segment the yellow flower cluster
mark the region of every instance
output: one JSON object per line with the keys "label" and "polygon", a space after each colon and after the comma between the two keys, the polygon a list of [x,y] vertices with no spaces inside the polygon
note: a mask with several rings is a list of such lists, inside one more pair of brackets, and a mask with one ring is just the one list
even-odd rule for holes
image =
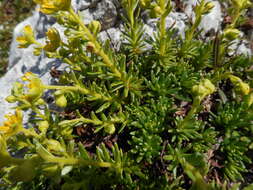
{"label": "yellow flower cluster", "polygon": [[19,44],[19,46],[17,47],[22,48],[26,48],[32,44],[37,44],[37,41],[35,40],[34,33],[30,25],[28,25],[24,27],[23,31],[23,35],[17,37],[16,39]]}
{"label": "yellow flower cluster", "polygon": [[44,86],[41,80],[34,74],[30,72],[27,72],[22,78],[23,81],[28,81],[27,87],[29,88],[28,93],[24,95],[24,98],[30,102],[36,100],[38,100],[42,95],[44,90]]}
{"label": "yellow flower cluster", "polygon": [[45,14],[53,14],[59,11],[68,11],[70,9],[71,5],[71,0],[34,0],[34,2],[40,5],[40,11]]}
{"label": "yellow flower cluster", "polygon": [[0,133],[1,133],[7,137],[9,137],[19,132],[22,127],[22,118],[23,118],[21,110],[19,110],[17,109],[15,113],[16,114],[11,114],[5,115],[6,120],[7,119],[0,128]]}
{"label": "yellow flower cluster", "polygon": [[47,32],[46,34],[48,39],[45,46],[44,45],[44,50],[50,52],[55,52],[60,45],[61,41],[60,35],[57,29],[53,28],[50,28]]}

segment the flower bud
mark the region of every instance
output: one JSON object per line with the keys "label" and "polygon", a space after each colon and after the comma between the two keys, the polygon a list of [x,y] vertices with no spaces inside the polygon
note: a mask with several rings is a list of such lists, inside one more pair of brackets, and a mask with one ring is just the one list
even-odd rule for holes
{"label": "flower bud", "polygon": [[215,91],[215,87],[210,80],[206,79],[202,80],[198,85],[194,85],[192,88],[192,91],[194,95],[198,96],[201,100],[206,96],[211,94]]}
{"label": "flower bud", "polygon": [[95,21],[91,21],[89,24],[89,26],[88,26],[92,33],[96,35],[101,31],[101,25],[99,21],[93,20]]}
{"label": "flower bud", "polygon": [[233,75],[229,75],[229,78],[233,84],[235,84],[243,81],[238,77]]}
{"label": "flower bud", "polygon": [[52,139],[48,140],[45,142],[45,143],[47,147],[48,150],[51,151],[60,152],[64,152],[65,150],[62,146],[59,141]]}
{"label": "flower bud", "polygon": [[42,55],[41,54],[42,47],[40,46],[38,47],[34,47],[33,54],[36,56]]}
{"label": "flower bud", "polygon": [[38,127],[38,129],[43,133],[45,133],[47,130],[49,126],[49,123],[46,121],[39,121],[38,123],[37,121]]}
{"label": "flower bud", "polygon": [[234,40],[238,38],[240,34],[240,31],[237,29],[229,28],[225,30],[224,33],[224,38],[230,41]]}
{"label": "flower bud", "polygon": [[39,98],[36,103],[36,105],[44,105],[45,103],[45,101],[41,98]]}
{"label": "flower bud", "polygon": [[109,134],[113,134],[115,132],[115,128],[114,124],[109,124],[111,125],[106,125],[104,128],[105,132]]}
{"label": "flower bud", "polygon": [[244,82],[240,82],[242,83],[239,83],[240,89],[243,95],[248,95],[250,91],[250,88],[248,84]]}
{"label": "flower bud", "polygon": [[8,103],[12,103],[16,102],[16,97],[12,95],[9,96],[5,98],[7,99],[5,99]]}
{"label": "flower bud", "polygon": [[145,9],[149,8],[151,3],[151,0],[140,0],[140,6]]}
{"label": "flower bud", "polygon": [[151,9],[150,16],[152,18],[156,18],[160,17],[163,13],[163,12],[160,6],[157,5],[155,6]]}
{"label": "flower bud", "polygon": [[215,87],[211,82],[210,80],[206,79],[204,79],[203,83],[206,89],[207,89],[207,93],[210,94],[211,94],[215,91]]}
{"label": "flower bud", "polygon": [[27,74],[26,72],[22,78],[23,82],[24,81],[30,82],[27,84],[28,90],[29,88],[28,93],[24,94],[24,97],[28,102],[33,103],[39,99],[43,94],[44,90],[44,86],[42,82],[38,76],[30,72],[27,72]]}
{"label": "flower bud", "polygon": [[250,89],[249,85],[241,80],[240,78],[233,75],[229,75],[229,78],[231,82],[235,85],[236,90],[243,94],[244,95],[248,95],[250,91]]}
{"label": "flower bud", "polygon": [[55,101],[56,105],[63,108],[67,106],[67,100],[65,96],[63,95],[58,95],[60,96],[56,96],[56,100]]}
{"label": "flower bud", "polygon": [[22,94],[24,85],[19,82],[15,82],[13,85],[12,92],[13,95],[18,96],[21,94]]}
{"label": "flower bud", "polygon": [[48,39],[48,42],[47,40],[45,47],[44,45],[44,50],[50,52],[55,52],[60,45],[61,41],[60,35],[57,29],[53,28],[50,28],[47,32],[46,34]]}

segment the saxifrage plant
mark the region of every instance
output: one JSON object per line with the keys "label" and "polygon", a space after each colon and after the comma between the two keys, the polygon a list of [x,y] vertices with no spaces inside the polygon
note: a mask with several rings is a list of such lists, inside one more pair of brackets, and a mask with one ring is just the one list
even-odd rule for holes
{"label": "saxifrage plant", "polygon": [[[240,38],[240,32],[237,28],[246,9],[252,5],[249,0],[227,1],[232,8],[228,11],[232,20],[220,31],[206,40],[202,40],[199,25],[203,16],[211,11],[214,5],[210,2],[201,1],[194,7],[195,19],[189,23],[184,36],[178,35],[174,27],[166,28],[166,18],[174,8],[170,0],[122,0],[122,6],[125,11],[123,17],[124,22],[123,41],[119,50],[112,49],[110,41],[101,43],[98,35],[102,28],[98,20],[85,25],[79,15],[72,9],[70,0],[35,0],[42,13],[55,16],[58,23],[65,27],[64,34],[66,41],[55,28],[50,28],[46,33],[47,39],[44,45],[35,40],[33,29],[26,25],[22,36],[17,37],[20,49],[33,45],[35,55],[44,54],[49,57],[59,59],[68,65],[69,69],[61,73],[57,85],[45,85],[35,74],[28,72],[22,77],[23,83],[15,82],[10,96],[5,99],[11,103],[17,103],[15,114],[6,115],[6,120],[0,128],[0,151],[1,187],[11,189],[60,189],[64,190],[95,189],[240,189],[252,189],[252,147],[253,93],[251,89],[252,57],[236,54],[232,47],[236,39]],[[150,13],[150,17],[157,18],[157,31],[152,38],[145,35],[144,25],[140,15],[144,10]],[[48,91],[54,94],[54,103],[62,109],[53,109],[48,103],[44,95]],[[28,110],[32,112],[28,125],[23,125],[23,112]]]}

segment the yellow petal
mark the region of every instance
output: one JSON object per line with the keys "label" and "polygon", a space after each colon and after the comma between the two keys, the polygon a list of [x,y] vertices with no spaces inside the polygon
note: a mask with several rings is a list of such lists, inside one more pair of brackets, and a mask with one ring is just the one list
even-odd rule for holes
{"label": "yellow petal", "polygon": [[10,130],[10,127],[4,126],[0,126],[0,132],[6,132]]}
{"label": "yellow petal", "polygon": [[16,42],[17,41],[20,43],[25,43],[26,41],[26,40],[23,36],[19,36],[16,38]]}
{"label": "yellow petal", "polygon": [[27,35],[33,35],[33,30],[31,26],[30,25],[26,25],[24,28],[24,34]]}

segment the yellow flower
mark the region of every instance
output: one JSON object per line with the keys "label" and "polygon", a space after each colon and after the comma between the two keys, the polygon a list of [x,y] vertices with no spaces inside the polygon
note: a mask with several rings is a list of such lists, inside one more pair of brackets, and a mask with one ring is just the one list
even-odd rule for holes
{"label": "yellow flower", "polygon": [[229,75],[229,78],[231,82],[235,85],[236,90],[243,94],[244,95],[248,95],[250,92],[250,87],[247,83],[243,82],[240,78],[233,75]]}
{"label": "yellow flower", "polygon": [[27,72],[22,78],[23,81],[27,81],[30,83],[26,86],[29,88],[28,93],[24,95],[24,98],[30,102],[37,101],[42,95],[44,90],[44,86],[41,80],[34,74],[30,72]]}
{"label": "yellow flower", "polygon": [[193,91],[194,95],[198,96],[200,99],[201,100],[206,96],[212,94],[214,91],[215,93],[215,87],[210,80],[206,79],[202,80],[198,85],[194,85],[192,88],[192,93]]}
{"label": "yellow flower", "polygon": [[17,47],[22,48],[26,48],[32,44],[33,44],[37,43],[34,36],[34,33],[30,25],[28,25],[24,27],[23,31],[23,35],[19,36],[16,39],[18,43],[19,41],[19,46]]}
{"label": "yellow flower", "polygon": [[13,136],[14,135],[21,131],[22,127],[22,120],[23,116],[21,110],[19,110],[17,109],[15,113],[16,114],[11,114],[5,115],[6,120],[7,119],[0,128],[0,133],[1,133],[7,137]]}
{"label": "yellow flower", "polygon": [[44,45],[44,50],[49,52],[53,52],[56,51],[56,50],[60,45],[61,40],[60,35],[57,29],[53,28],[50,28],[47,32],[46,34],[48,38],[48,42],[47,40],[45,47]]}
{"label": "yellow flower", "polygon": [[34,0],[36,3],[40,5],[40,11],[45,14],[53,14],[59,11],[65,11],[69,10],[69,9],[71,5],[71,0]]}

